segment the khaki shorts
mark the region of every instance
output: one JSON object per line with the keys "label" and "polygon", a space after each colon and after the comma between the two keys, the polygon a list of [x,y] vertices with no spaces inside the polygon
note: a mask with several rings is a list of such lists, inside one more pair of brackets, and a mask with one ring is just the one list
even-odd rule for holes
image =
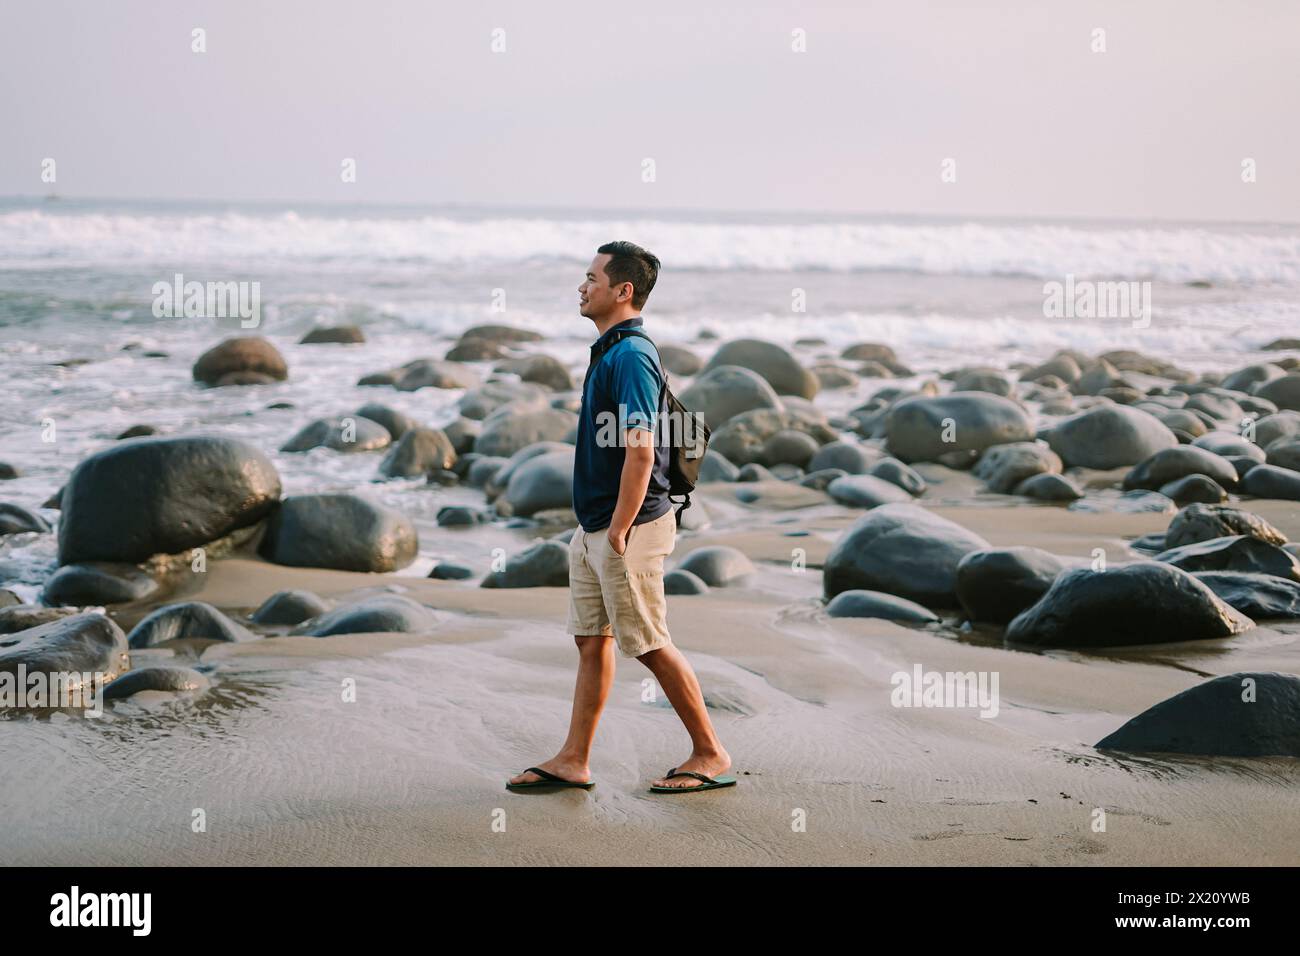
{"label": "khaki shorts", "polygon": [[631,527],[626,537],[625,552],[620,556],[610,545],[606,529],[588,533],[578,526],[569,544],[569,564],[570,598],[567,632],[577,635],[613,635],[624,657],[636,657],[672,643],[667,627],[663,574],[664,559],[674,549],[676,533],[676,513],[671,509],[657,519]]}

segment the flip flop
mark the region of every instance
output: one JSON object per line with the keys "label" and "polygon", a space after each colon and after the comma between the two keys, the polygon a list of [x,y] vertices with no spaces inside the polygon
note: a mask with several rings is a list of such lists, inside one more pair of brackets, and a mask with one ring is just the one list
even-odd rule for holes
{"label": "flip flop", "polygon": [[594,781],[578,782],[566,780],[537,767],[528,767],[525,772],[532,772],[544,778],[541,780],[514,784],[507,782],[506,788],[512,790],[542,787],[569,787],[587,789],[594,787]]}
{"label": "flip flop", "polygon": [[681,776],[691,776],[703,781],[699,786],[687,787],[670,787],[652,786],[649,792],[669,793],[692,792],[732,786],[736,785],[736,777],[728,776],[721,776],[715,779],[693,771],[680,771],[674,766],[664,779]]}

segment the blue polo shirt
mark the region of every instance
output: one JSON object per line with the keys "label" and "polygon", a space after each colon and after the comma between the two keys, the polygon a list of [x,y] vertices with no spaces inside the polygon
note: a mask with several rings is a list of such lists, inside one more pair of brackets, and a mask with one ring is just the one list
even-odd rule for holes
{"label": "blue polo shirt", "polygon": [[[655,430],[660,408],[662,377],[654,344],[639,336],[627,336],[609,349],[592,369],[583,392],[577,435],[573,489],[573,508],[584,531],[589,533],[608,528],[617,504],[622,471],[626,455],[622,437],[625,428]],[[643,503],[632,524],[637,525],[660,517],[673,508],[668,495],[669,446],[656,446],[654,464]],[[616,329],[638,328],[644,323],[641,317],[634,317],[609,328],[592,346],[592,355],[603,347]]]}

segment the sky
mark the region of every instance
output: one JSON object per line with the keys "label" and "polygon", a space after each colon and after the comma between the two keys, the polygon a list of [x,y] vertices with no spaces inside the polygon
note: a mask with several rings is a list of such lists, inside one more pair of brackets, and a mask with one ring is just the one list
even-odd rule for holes
{"label": "sky", "polygon": [[[0,10],[0,196],[478,204],[626,210],[792,211],[936,216],[1300,222],[1300,2],[1202,0],[966,2],[794,2],[767,0],[450,2],[301,0],[3,0]],[[55,160],[55,183],[41,181],[46,159]],[[194,29],[204,30],[205,52],[194,52]],[[341,175],[347,159],[355,160],[355,182]],[[1246,161],[1253,163],[1254,182],[1242,181]]]}

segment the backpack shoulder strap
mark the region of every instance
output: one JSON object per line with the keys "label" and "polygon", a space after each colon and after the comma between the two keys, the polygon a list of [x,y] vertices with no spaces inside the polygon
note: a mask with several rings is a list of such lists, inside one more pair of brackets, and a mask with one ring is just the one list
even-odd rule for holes
{"label": "backpack shoulder strap", "polygon": [[611,342],[603,351],[601,357],[622,339],[629,336],[635,336],[643,338],[650,342],[655,349],[659,365],[661,380],[661,387],[659,403],[662,407],[665,392],[668,386],[666,370],[663,365],[662,357],[653,339],[643,332],[637,329],[622,329],[615,332]]}

